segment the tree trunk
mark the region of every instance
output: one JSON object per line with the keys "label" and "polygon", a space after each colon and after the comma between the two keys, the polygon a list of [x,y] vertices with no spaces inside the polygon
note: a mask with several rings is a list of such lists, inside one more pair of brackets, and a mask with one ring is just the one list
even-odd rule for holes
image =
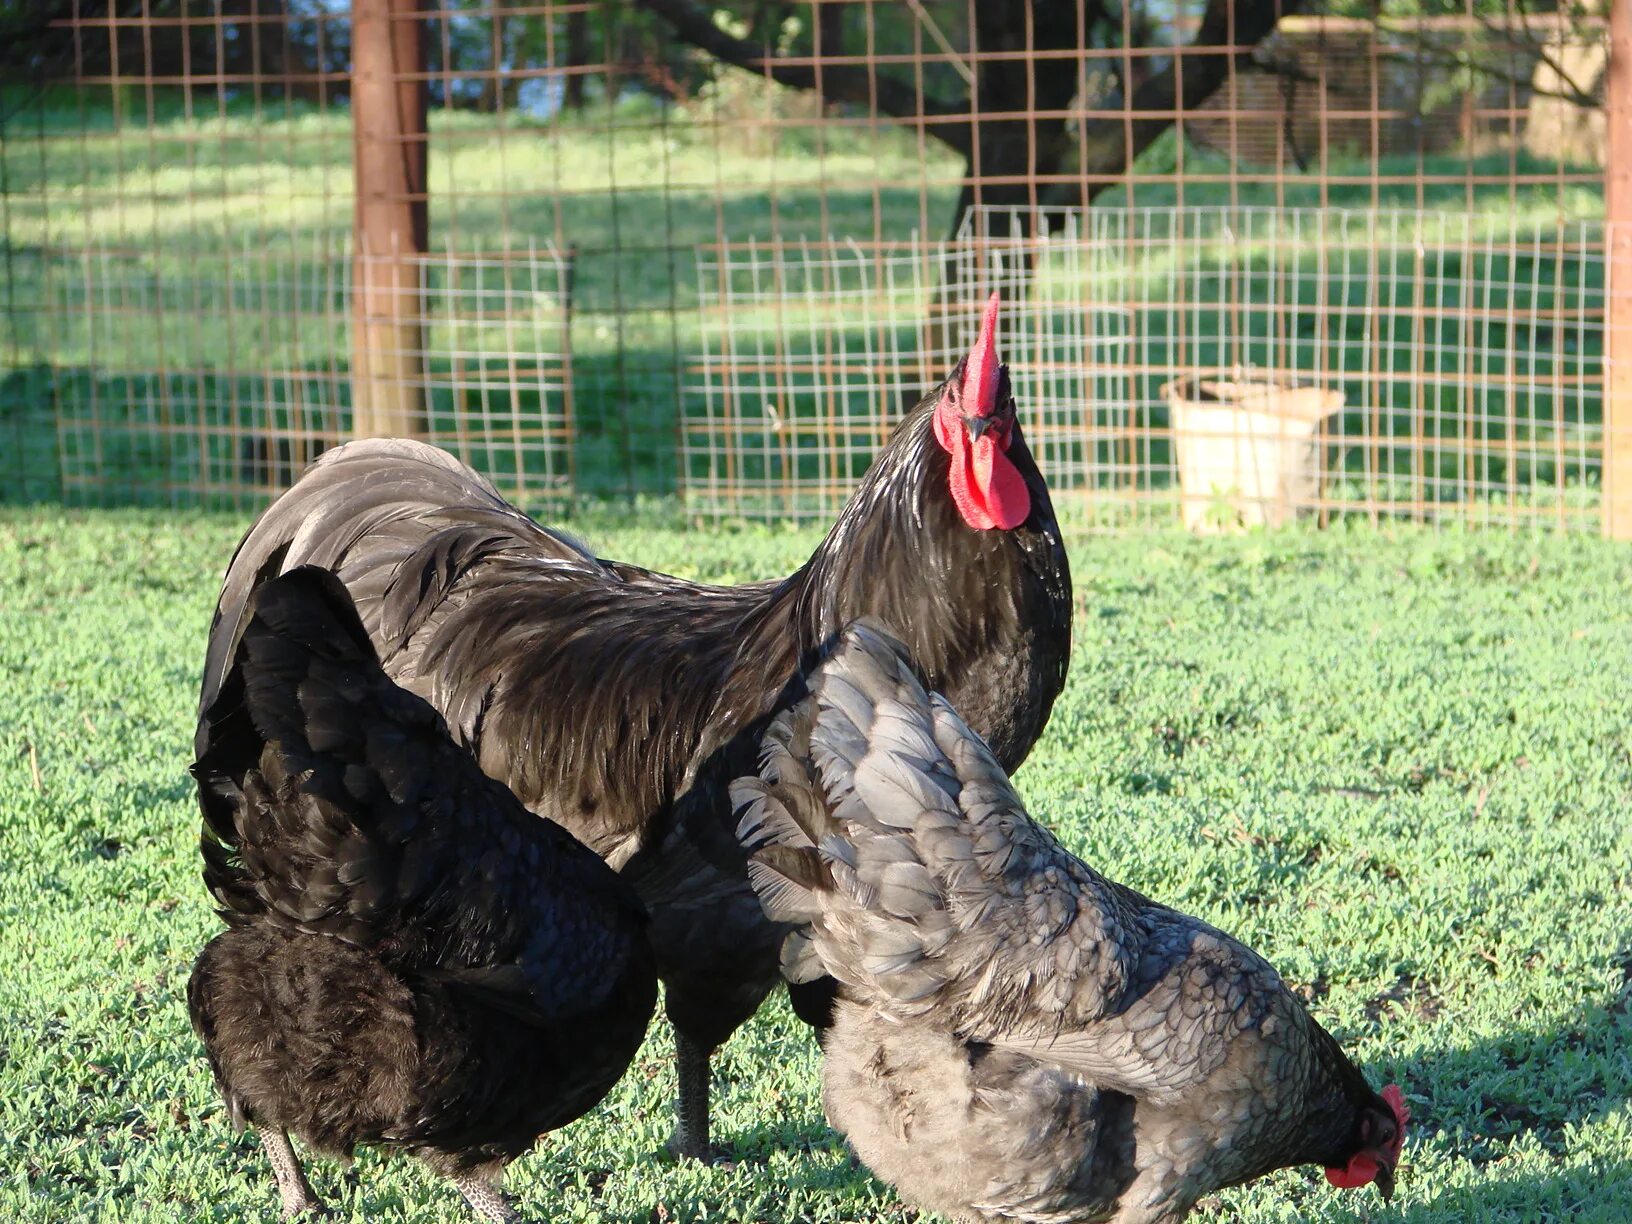
{"label": "tree trunk", "polygon": [[[1079,141],[1071,137],[1062,118],[979,120],[981,113],[1004,114],[1067,110],[1080,88],[1080,62],[1072,57],[982,61],[969,108],[978,124],[952,223],[955,236],[971,203],[1015,208],[1013,213],[986,216],[980,237],[1000,240],[1029,237],[1035,220],[1030,205],[1086,206],[1128,170],[1133,160],[1173,124],[1172,111],[1194,111],[1225,82],[1242,52],[1218,51],[1222,47],[1252,48],[1274,31],[1281,17],[1299,10],[1306,0],[1271,0],[1242,5],[1233,0],[1209,0],[1185,56],[1181,77],[1173,67],[1123,84],[1123,96],[1131,118],[1087,121]],[[1033,258],[1027,248],[983,250],[976,248],[945,259],[941,283],[931,302],[925,350],[933,363],[949,369],[972,334],[986,292],[1007,286],[1006,295],[1022,291]],[[979,47],[986,50],[1026,50],[1026,0],[987,0],[976,8]],[[1056,49],[1078,45],[1077,5],[1066,3],[1031,4],[1032,47]]]}
{"label": "tree trunk", "polygon": [[[951,236],[956,236],[971,205],[1014,211],[987,213],[978,236],[999,239],[1028,236],[1034,221],[1033,208],[1042,202],[1069,203],[1047,179],[1065,174],[1071,145],[1062,113],[1070,107],[1079,89],[1080,62],[1070,58],[1003,58],[979,61],[969,109],[977,118],[973,143],[951,222]],[[1022,267],[1010,266],[1006,251],[982,251],[977,244],[975,251],[952,252],[943,262],[939,286],[932,299],[925,348],[933,369],[950,369],[972,337],[986,294],[1025,274],[1030,258],[1021,252]],[[1027,42],[1027,0],[987,0],[976,8],[976,32],[981,52],[1012,52],[1072,45],[1077,39],[1075,4],[1031,4],[1031,41]],[[979,119],[982,114],[1020,116],[1043,111],[1047,117]]]}
{"label": "tree trunk", "polygon": [[837,4],[824,4],[818,6],[817,17],[817,37],[818,41],[817,54],[824,57],[844,54],[842,45],[844,6]]}
{"label": "tree trunk", "polygon": [[564,107],[580,111],[584,105],[587,74],[582,71],[590,62],[588,11],[576,10],[568,14],[566,26],[567,54],[566,65],[570,71],[566,75],[564,90]]}

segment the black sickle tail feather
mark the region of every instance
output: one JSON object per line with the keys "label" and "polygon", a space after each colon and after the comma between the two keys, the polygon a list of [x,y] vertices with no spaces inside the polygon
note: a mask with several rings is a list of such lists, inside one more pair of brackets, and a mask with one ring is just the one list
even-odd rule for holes
{"label": "black sickle tail feather", "polygon": [[485,775],[430,705],[386,676],[344,585],[327,570],[303,566],[260,585],[230,668],[208,718],[209,746],[195,767],[206,813],[205,878],[230,924],[264,921],[286,931],[332,936],[374,950],[395,970],[434,975],[528,1016],[598,1004],[644,947],[644,911],[630,886],[558,824],[532,816],[504,785]]}
{"label": "black sickle tail feather", "polygon": [[254,592],[286,566],[316,565],[329,570],[347,570],[358,542],[374,537],[377,550],[399,554],[419,539],[415,524],[450,507],[461,507],[489,521],[498,518],[524,525],[529,522],[501,498],[491,484],[444,451],[407,439],[362,439],[324,453],[291,489],[264,510],[240,543],[225,577],[208,643],[200,701],[201,713],[214,706],[252,611]]}
{"label": "black sickle tail feather", "polygon": [[[331,574],[309,566],[273,581],[281,551],[258,578],[251,617],[233,644],[234,657],[197,729],[193,766],[204,825],[201,840],[205,882],[229,924],[265,913],[265,899],[243,861],[243,832],[247,806],[265,783],[257,777],[267,739],[304,743],[311,736],[326,738],[321,724],[302,731],[298,684],[314,663],[324,662],[353,671],[359,683],[372,674],[383,679],[375,653],[342,584]],[[355,736],[357,727],[331,726],[326,737],[332,742],[336,731]]]}

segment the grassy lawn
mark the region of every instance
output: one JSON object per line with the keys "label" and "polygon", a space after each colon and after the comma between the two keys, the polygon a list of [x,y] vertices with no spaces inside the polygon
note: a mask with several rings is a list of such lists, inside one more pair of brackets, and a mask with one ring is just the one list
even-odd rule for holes
{"label": "grassy lawn", "polygon": [[[1071,538],[1078,593],[1077,643],[1069,687],[1019,784],[1034,812],[1101,870],[1235,932],[1271,958],[1378,1081],[1402,1081],[1416,1116],[1395,1205],[1327,1187],[1317,1170],[1292,1171],[1222,1196],[1211,1217],[1243,1222],[1632,1220],[1632,725],[1626,693],[1632,666],[1632,551],[1596,540],[1350,527],[1205,542],[1160,532]],[[185,771],[204,636],[216,582],[245,523],[242,516],[0,509],[0,1154],[0,1219],[148,1221],[275,1219],[275,1195],[257,1146],[230,1135],[185,1017],[183,989],[192,956],[217,927],[197,880],[196,811]],[[857,1221],[911,1219],[886,1190],[852,1167],[820,1118],[815,1049],[779,1002],[734,1039],[720,1057],[719,1132],[741,1155],[734,1168],[678,1168],[659,1156],[674,1091],[662,1024],[608,1102],[515,1167],[510,1183],[536,1221]],[[577,524],[604,552],[695,576],[734,581],[785,573],[814,542],[811,530],[677,531],[630,515]],[[363,1156],[354,1185],[325,1163],[314,1179],[350,1220],[455,1219],[456,1197],[411,1163]]]}

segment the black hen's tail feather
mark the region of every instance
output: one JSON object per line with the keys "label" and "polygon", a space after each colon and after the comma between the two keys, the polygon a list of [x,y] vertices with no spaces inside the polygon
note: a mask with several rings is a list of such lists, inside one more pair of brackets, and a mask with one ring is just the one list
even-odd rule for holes
{"label": "black hen's tail feather", "polygon": [[[347,726],[338,702],[320,684],[325,673],[349,674],[353,690],[384,674],[345,588],[333,574],[308,566],[278,580],[268,575],[257,589],[222,685],[200,721],[191,771],[197,781],[204,828],[201,844],[207,885],[230,923],[292,906],[295,923],[312,921],[333,898],[334,879],[324,879],[340,851],[339,830],[313,820],[312,797],[291,795],[287,753],[355,749],[360,725]],[[305,887],[276,897],[271,891],[299,871]],[[320,792],[326,778],[315,774],[305,781]],[[269,743],[284,749],[267,753]],[[307,844],[296,848],[303,833]]]}
{"label": "black hen's tail feather", "polygon": [[261,585],[224,684],[206,716],[207,744],[194,767],[205,815],[205,880],[231,923],[262,919],[285,929],[335,936],[369,948],[400,969],[455,975],[468,988],[514,999],[528,1012],[598,1004],[640,942],[641,908],[630,887],[561,827],[531,815],[503,785],[487,777],[430,706],[386,678],[344,586],[327,571],[305,566]]}

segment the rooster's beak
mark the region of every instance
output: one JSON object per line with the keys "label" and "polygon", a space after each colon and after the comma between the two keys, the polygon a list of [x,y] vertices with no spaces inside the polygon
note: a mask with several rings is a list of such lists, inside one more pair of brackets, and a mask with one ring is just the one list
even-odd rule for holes
{"label": "rooster's beak", "polygon": [[977,415],[965,418],[965,423],[971,442],[978,442],[992,423],[991,417]]}
{"label": "rooster's beak", "polygon": [[1375,1183],[1385,1203],[1391,1201],[1394,1191],[1395,1183],[1394,1168],[1385,1162],[1379,1162],[1378,1169],[1375,1178]]}

